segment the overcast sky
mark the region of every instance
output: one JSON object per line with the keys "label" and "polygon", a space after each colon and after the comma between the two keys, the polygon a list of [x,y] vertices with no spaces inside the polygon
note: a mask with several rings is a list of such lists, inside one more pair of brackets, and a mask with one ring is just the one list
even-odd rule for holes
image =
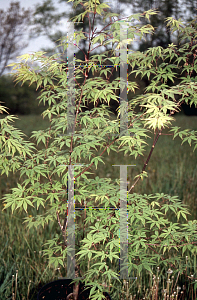
{"label": "overcast sky", "polygon": [[[48,39],[43,36],[40,37],[36,39],[29,40],[29,45],[21,51],[21,55],[26,53],[30,53],[41,50],[42,47],[47,47],[52,45]],[[11,2],[20,2],[20,7],[35,9],[36,4],[40,4],[44,2],[45,1],[33,0],[19,0],[21,1],[13,0],[0,0],[0,9],[7,10],[9,7]],[[59,12],[65,11],[65,7],[69,7],[64,4],[66,3],[59,3],[59,0],[53,0],[54,5],[56,6]],[[27,33],[25,37],[24,35],[25,41],[28,37],[28,35]]]}

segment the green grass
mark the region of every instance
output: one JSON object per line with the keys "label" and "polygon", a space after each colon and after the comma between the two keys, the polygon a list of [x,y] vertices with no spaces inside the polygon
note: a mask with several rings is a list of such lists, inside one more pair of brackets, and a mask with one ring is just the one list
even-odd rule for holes
{"label": "green grass", "polygon": [[[46,229],[40,228],[36,231],[35,229],[28,230],[22,222],[22,218],[26,216],[25,213],[14,213],[13,215],[7,211],[1,211],[0,214],[1,225],[0,234],[0,242],[1,246],[0,255],[0,263],[1,267],[0,272],[0,299],[11,299],[12,289],[15,293],[15,288],[12,288],[12,279],[15,287],[16,281],[16,274],[18,269],[18,279],[17,281],[18,291],[15,299],[36,299],[36,295],[38,291],[47,281],[51,281],[52,278],[56,278],[60,275],[58,271],[48,265],[47,258],[42,255],[43,244],[47,239],[51,239],[55,235],[56,231],[52,223]],[[29,296],[28,293],[28,285],[29,287]]]}
{"label": "green grass", "polygon": [[[11,214],[9,210],[5,211],[0,211],[0,219],[1,223],[0,232],[0,299],[11,299],[12,291],[16,294],[13,299],[17,300],[36,299],[39,288],[47,282],[57,279],[60,276],[65,276],[64,269],[56,270],[48,265],[47,258],[42,255],[43,245],[47,239],[51,239],[58,231],[57,224],[50,224],[46,229],[40,228],[36,231],[35,229],[27,230],[21,220],[27,215],[24,212],[20,214],[17,212]],[[191,208],[191,219],[197,219],[197,204],[196,200],[197,190],[197,151],[193,152],[192,148],[186,143],[181,146],[181,140],[177,138],[173,141],[171,136],[164,135],[159,138],[147,168],[148,173],[148,177],[135,186],[134,192],[150,194],[148,193],[162,192],[173,195],[178,195],[181,200]],[[140,173],[144,162],[151,148],[151,144],[147,148],[145,156],[135,160],[128,156],[124,157],[123,153],[112,153],[105,156],[105,164],[98,167],[96,174],[104,177],[119,178],[119,168],[111,166],[114,164],[136,164],[136,167],[128,167],[128,176],[129,188],[133,181],[133,177]],[[148,273],[144,283],[140,277],[136,282],[130,280],[128,286],[121,287],[119,292],[114,292],[117,297],[121,294],[122,299],[138,299],[138,295],[147,294],[146,299],[152,299],[151,288],[157,284]],[[47,120],[43,120],[41,116],[19,116],[20,120],[16,121],[15,125],[29,136],[32,130],[45,129],[48,125]],[[16,185],[18,181],[18,174],[8,178],[2,174],[0,184],[0,197],[9,192],[10,188]],[[197,130],[197,117],[187,117],[183,115],[176,115],[175,125]],[[195,264],[193,256],[190,263],[190,267],[185,266],[185,271],[189,276],[195,271],[193,267]],[[160,275],[164,283],[160,282],[159,287],[167,286],[166,278],[160,270]],[[147,283],[149,286],[149,291],[143,291]],[[17,293],[15,293],[15,284],[17,287]],[[192,288],[193,285],[189,285],[188,290]],[[37,213],[33,210],[28,213]],[[184,283],[184,276],[182,280],[182,286]],[[1,202],[0,207],[4,208]],[[16,282],[16,273],[17,275],[17,285]],[[186,297],[181,299],[190,299]],[[133,298],[130,297],[132,292]],[[135,289],[136,298],[134,296]],[[156,275],[157,270],[154,270]]]}
{"label": "green grass", "polygon": [[45,116],[44,120],[43,117],[40,115],[19,115],[17,116],[18,120],[15,121],[15,125],[18,129],[22,130],[29,138],[31,136],[31,132],[34,131],[47,129],[49,125],[49,122],[47,118]]}

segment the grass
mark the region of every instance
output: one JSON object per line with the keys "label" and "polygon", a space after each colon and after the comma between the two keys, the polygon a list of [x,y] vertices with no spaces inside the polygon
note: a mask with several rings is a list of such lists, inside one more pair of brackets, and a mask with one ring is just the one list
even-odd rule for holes
{"label": "grass", "polygon": [[[43,245],[47,239],[53,238],[58,231],[56,224],[50,223],[46,229],[43,228],[27,230],[22,222],[22,218],[26,216],[24,212],[20,214],[17,212],[11,214],[9,210],[5,211],[0,210],[0,219],[1,223],[0,232],[0,299],[25,300],[33,300],[37,298],[38,290],[46,283],[56,279],[60,276],[65,276],[65,271],[63,268],[56,270],[48,265],[47,258],[42,256]],[[197,219],[197,204],[196,200],[197,190],[197,151],[193,152],[191,147],[187,144],[181,145],[181,141],[177,138],[173,141],[170,135],[164,135],[160,137],[154,150],[147,169],[148,173],[148,177],[135,186],[134,192],[150,194],[150,193],[161,192],[173,195],[178,195],[181,200],[191,208],[191,219]],[[196,256],[187,258],[183,267],[183,274],[165,274],[163,270],[154,269],[155,278],[148,273],[134,280],[130,280],[119,285],[115,285],[111,289],[112,300],[129,299],[196,299],[196,295],[194,289],[194,281],[196,269]],[[151,147],[151,143],[147,148],[145,156],[134,160],[129,157],[119,153],[115,153],[105,156],[105,164],[100,166],[95,171],[96,175],[103,177],[119,178],[119,169],[111,166],[114,164],[136,164],[136,167],[128,167],[128,181],[130,186],[135,175],[139,174]],[[19,116],[20,120],[16,121],[15,125],[29,136],[32,130],[45,129],[48,125],[47,120],[43,120],[41,116]],[[187,117],[183,115],[176,115],[175,125],[197,130],[197,117]],[[8,193],[11,187],[15,186],[18,181],[18,174],[8,178],[2,174],[0,185],[0,195]],[[160,290],[167,290],[160,298],[156,298]],[[3,208],[3,204],[0,202],[0,207]],[[37,212],[29,211],[32,214]]]}
{"label": "grass", "polygon": [[19,129],[23,131],[28,137],[31,136],[31,132],[34,131],[47,129],[49,125],[49,122],[46,117],[44,120],[43,117],[39,115],[18,115],[18,120],[15,121],[15,126]]}
{"label": "grass", "polygon": [[[14,299],[36,299],[36,294],[38,290],[45,282],[58,275],[54,269],[50,269],[46,257],[42,257],[42,246],[47,238],[53,238],[55,230],[51,224],[47,229],[43,230],[42,228],[36,231],[35,229],[27,230],[22,222],[22,217],[26,217],[24,213],[20,215],[16,213],[12,214],[7,211],[0,211],[0,218],[1,222],[0,237],[1,241],[0,260],[1,269],[0,270],[0,299],[10,299],[11,295],[16,289],[12,287],[11,281],[13,281],[15,286],[17,282],[18,289],[17,295],[14,296]],[[18,283],[16,280],[16,273],[18,278]]]}

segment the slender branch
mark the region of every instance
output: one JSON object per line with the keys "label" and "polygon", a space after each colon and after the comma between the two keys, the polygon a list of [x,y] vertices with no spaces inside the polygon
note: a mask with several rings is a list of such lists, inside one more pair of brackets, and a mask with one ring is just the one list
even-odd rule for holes
{"label": "slender branch", "polygon": [[[130,192],[135,186],[140,179],[141,177],[140,175],[144,172],[148,163],[150,159],[155,146],[163,129],[164,128],[162,128],[157,135],[156,138],[154,136],[154,141],[151,149],[148,156],[146,161],[140,174],[137,178],[133,185],[130,188],[128,192],[129,194]],[[170,112],[169,116],[173,115],[175,112],[174,110]],[[182,103],[181,101],[179,104],[179,108]]]}
{"label": "slender branch", "polygon": [[[75,128],[77,120],[77,119],[79,112],[79,108],[82,100],[83,88],[81,90],[80,98],[77,109],[75,119],[74,128]],[[73,143],[73,133],[71,137],[70,153],[71,154],[72,153]],[[87,78],[85,76],[85,79],[83,85],[84,87]],[[70,155],[69,163],[71,166],[71,155]]]}
{"label": "slender branch", "polygon": [[59,213],[60,212],[56,211],[57,218],[59,226],[62,231],[63,227],[63,225],[62,227],[60,220]]}
{"label": "slender branch", "polygon": [[94,29],[94,25],[96,13],[96,0],[95,1],[95,7],[93,19],[92,28],[92,37],[93,39]]}
{"label": "slender branch", "polygon": [[[49,137],[47,138],[46,149],[47,151],[48,147],[50,138],[51,128],[52,127],[51,124],[53,116],[52,114],[51,116],[50,122],[49,133]],[[45,163],[46,165],[46,159],[47,153],[45,153],[44,165]]]}
{"label": "slender branch", "polygon": [[[159,253],[153,248],[149,246],[149,248],[157,254],[159,255]],[[169,262],[169,264],[172,268],[176,268],[176,266]],[[161,256],[159,257],[163,260],[165,259]]]}
{"label": "slender branch", "polygon": [[[77,120],[77,119],[79,112],[79,108],[82,100],[83,88],[85,84],[88,77],[88,68],[85,72],[85,78],[83,83],[83,87],[81,89],[80,99],[78,105],[76,114],[75,119],[74,128],[75,128]],[[89,12],[88,14],[89,26],[89,47],[87,55],[87,58],[85,54],[85,59],[88,63],[89,59],[89,57],[91,45],[91,40],[93,36],[94,32],[93,34],[94,18],[93,21],[92,32],[92,36],[90,40],[91,24],[89,16]],[[73,136],[72,134],[71,141],[70,150],[70,154],[72,153],[73,141]],[[96,7],[95,5],[94,17],[95,17],[96,11]],[[70,156],[70,165],[71,163],[71,154]]]}
{"label": "slender branch", "polygon": [[154,141],[148,156],[146,162],[145,162],[141,172],[139,176],[137,178],[134,183],[129,190],[128,193],[130,193],[130,192],[135,186],[140,179],[141,177],[140,175],[144,172],[148,163],[150,159],[155,146],[159,138],[159,137],[161,134],[162,128],[157,135]]}

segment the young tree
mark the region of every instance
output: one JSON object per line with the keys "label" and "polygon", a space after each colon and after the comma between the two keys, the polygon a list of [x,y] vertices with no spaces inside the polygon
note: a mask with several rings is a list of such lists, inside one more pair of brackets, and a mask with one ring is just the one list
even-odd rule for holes
{"label": "young tree", "polygon": [[[42,116],[49,118],[50,124],[49,129],[42,131],[33,131],[31,137],[36,143],[24,141],[22,133],[9,123],[15,118],[9,115],[0,120],[1,128],[1,170],[7,174],[18,169],[22,180],[10,193],[4,196],[5,208],[24,210],[27,212],[30,207],[35,207],[34,215],[27,217],[25,221],[29,227],[47,226],[48,222],[56,222],[59,227],[56,237],[47,242],[45,252],[52,264],[62,266],[67,276],[73,278],[75,264],[75,260],[86,286],[91,286],[90,298],[96,300],[104,298],[102,293],[108,286],[115,300],[122,278],[136,277],[140,274],[146,276],[145,270],[151,273],[155,265],[166,269],[171,268],[177,273],[182,271],[183,254],[196,255],[196,239],[197,221],[187,221],[188,210],[177,197],[160,193],[148,195],[141,195],[133,192],[137,183],[148,175],[146,169],[158,140],[162,135],[163,130],[169,127],[173,137],[179,136],[185,142],[197,144],[196,131],[184,130],[172,125],[174,111],[178,111],[183,101],[197,104],[197,83],[191,80],[191,75],[195,72],[196,30],[195,20],[186,25],[169,17],[168,26],[174,31],[179,30],[183,43],[182,49],[177,49],[175,45],[171,45],[165,49],[161,47],[152,47],[145,52],[131,51],[128,55],[125,46],[132,41],[136,35],[142,37],[154,30],[151,25],[137,26],[135,21],[140,18],[148,18],[155,12],[151,10],[140,15],[130,16],[124,20],[117,18],[106,25],[98,32],[94,26],[94,19],[100,14],[104,20],[114,15],[105,11],[107,5],[96,0],[90,0],[84,3],[86,12],[77,16],[71,21],[80,21],[86,17],[90,23],[88,39],[89,44],[86,61],[76,59],[78,65],[75,69],[75,77],[71,77],[75,63],[70,63],[67,67],[58,61],[58,54],[48,57],[41,52],[30,55],[23,55],[20,62],[14,64],[16,82],[35,82],[42,90],[39,99],[47,106]],[[120,167],[120,179],[114,181],[109,178],[94,177],[95,169],[105,161],[105,152],[113,157],[114,153],[129,155],[129,163],[139,156],[143,156],[149,132],[154,134],[151,150],[146,158],[141,173],[136,176],[127,191],[126,167],[118,161],[113,162]],[[124,67],[127,63],[131,66],[135,75],[147,76],[151,78],[151,83],[145,90],[143,95],[139,95],[127,102],[124,91],[134,91],[138,88],[137,83],[125,80]],[[113,44],[110,59],[112,66],[120,67],[120,77],[109,83],[113,68],[104,67],[108,52],[90,56],[91,51],[97,46],[108,45]],[[120,97],[119,116],[115,119],[110,117],[109,104],[111,98],[119,101],[115,92],[120,84]],[[85,80],[75,91],[74,108],[70,103],[74,88],[82,74]],[[29,61],[40,61],[41,65],[39,72],[34,70]],[[182,81],[177,85],[173,79],[179,71],[183,73]],[[84,112],[83,107],[89,99],[93,104],[93,108]],[[77,299],[78,286],[76,282],[72,295],[68,295],[68,299],[72,296]],[[76,32],[76,46],[84,35],[80,32]],[[96,78],[89,77],[90,70],[100,72]],[[167,84],[167,79],[175,83],[171,88]],[[139,113],[134,109],[139,104],[142,109]],[[40,205],[45,208],[43,215],[39,210]],[[125,36],[125,24],[128,29],[128,36]],[[168,60],[174,58],[175,62],[170,65]],[[163,61],[158,67],[157,63],[158,59]],[[120,50],[120,58],[115,54]],[[119,248],[120,250],[120,270],[119,267]],[[112,279],[116,281],[112,287]]]}
{"label": "young tree", "polygon": [[19,2],[11,2],[10,6],[7,11],[0,9],[0,76],[2,75],[9,61],[14,58],[18,55],[21,49],[27,46],[27,43],[21,43],[21,38],[23,37],[30,19],[30,10],[21,9]]}

